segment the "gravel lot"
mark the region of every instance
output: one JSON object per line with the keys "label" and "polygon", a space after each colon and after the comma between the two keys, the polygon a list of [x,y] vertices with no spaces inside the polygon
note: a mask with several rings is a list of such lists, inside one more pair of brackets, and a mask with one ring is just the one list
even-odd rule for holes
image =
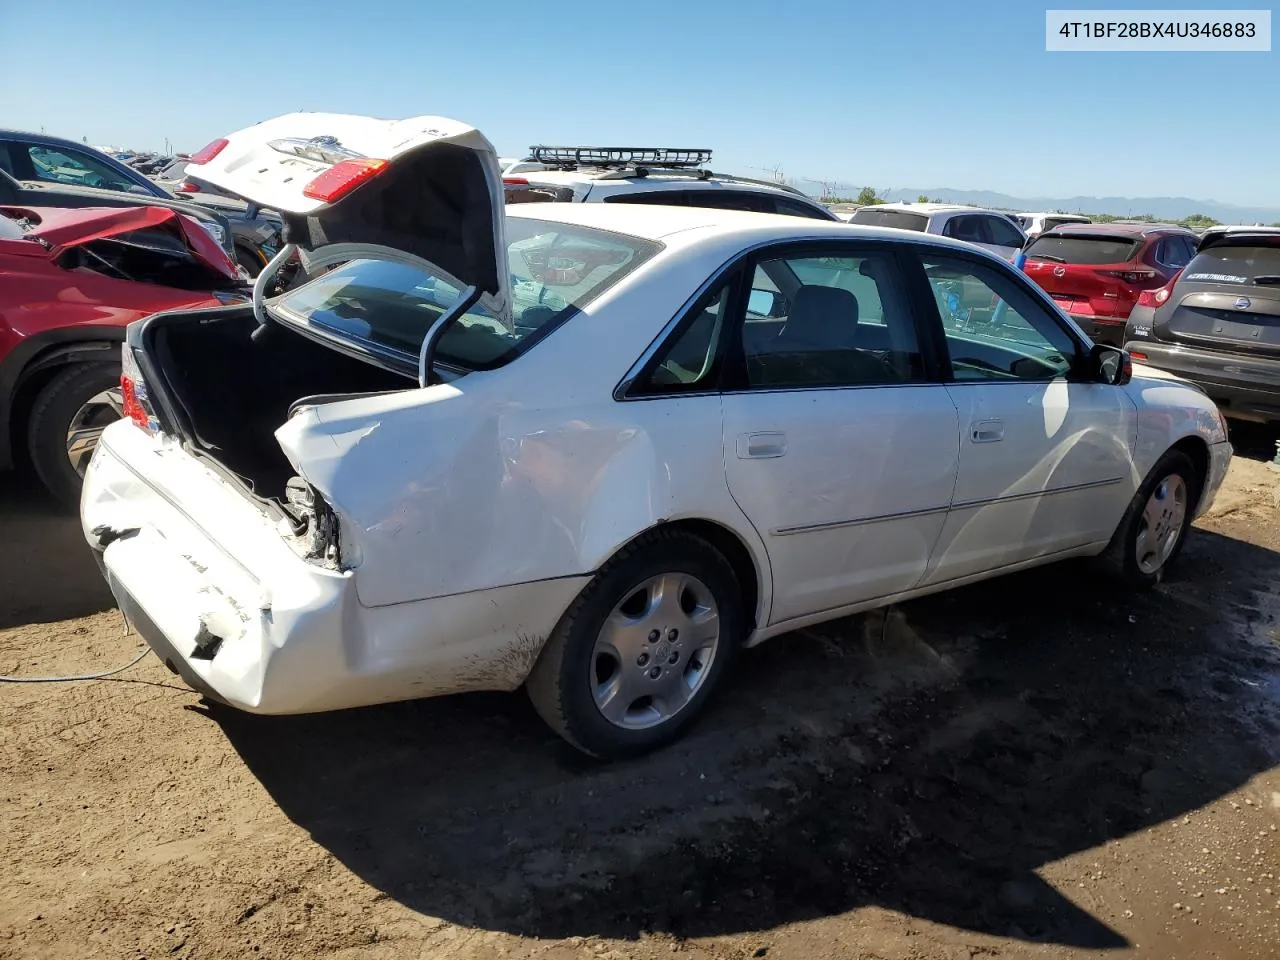
{"label": "gravel lot", "polygon": [[[0,958],[363,958],[827,958],[961,960],[978,957],[1280,958],[1280,476],[1261,461],[1238,457],[1216,507],[1193,534],[1176,577],[1152,595],[1116,594],[1081,564],[1056,565],[773,641],[744,656],[725,697],[683,743],[645,760],[607,767],[584,761],[544,729],[523,696],[477,695],[302,718],[257,718],[206,705],[150,657],[114,681],[0,687]],[[34,675],[101,669],[127,661],[141,649],[113,607],[72,518],[57,514],[25,480],[0,477],[0,672]]]}

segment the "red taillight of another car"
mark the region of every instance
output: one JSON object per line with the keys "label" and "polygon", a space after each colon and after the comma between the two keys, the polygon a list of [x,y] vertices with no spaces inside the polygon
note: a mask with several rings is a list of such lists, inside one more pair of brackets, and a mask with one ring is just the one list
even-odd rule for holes
{"label": "red taillight of another car", "polygon": [[1127,284],[1134,285],[1159,278],[1159,274],[1155,270],[1140,269],[1136,270],[1098,270],[1099,275],[1113,277],[1121,280]]}
{"label": "red taillight of another car", "polygon": [[149,433],[159,433],[159,422],[149,402],[146,385],[130,346],[126,343],[122,348],[121,388],[124,414],[137,426]]}
{"label": "red taillight of another car", "polygon": [[219,138],[211,142],[194,154],[188,162],[195,165],[207,164],[226,148],[229,142],[226,138]]}
{"label": "red taillight of another car", "polygon": [[184,192],[191,193],[200,192],[200,188],[199,185],[189,181],[184,180],[175,188],[177,192]]}
{"label": "red taillight of another car", "polygon": [[1138,306],[1157,308],[1163,305],[1171,296],[1173,288],[1183,271],[1179,270],[1165,285],[1158,288],[1143,290],[1140,294],[1137,302]]}

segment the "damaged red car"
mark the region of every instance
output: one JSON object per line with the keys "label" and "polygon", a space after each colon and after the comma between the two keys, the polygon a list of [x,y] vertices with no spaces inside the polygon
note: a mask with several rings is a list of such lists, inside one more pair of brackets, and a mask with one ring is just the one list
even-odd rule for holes
{"label": "damaged red car", "polygon": [[65,504],[77,503],[82,475],[103,428],[123,415],[120,349],[129,322],[169,309],[219,305],[248,299],[243,277],[224,251],[196,221],[163,207],[61,209],[0,207],[0,469],[8,469],[28,460],[45,486]]}

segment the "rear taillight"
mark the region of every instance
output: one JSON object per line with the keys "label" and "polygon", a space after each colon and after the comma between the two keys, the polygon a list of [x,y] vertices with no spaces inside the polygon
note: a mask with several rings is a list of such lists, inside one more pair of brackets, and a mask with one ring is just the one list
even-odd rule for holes
{"label": "rear taillight", "polygon": [[313,179],[302,191],[304,196],[325,202],[332,202],[376,176],[387,166],[387,160],[376,158],[346,159],[334,165]]}
{"label": "rear taillight", "polygon": [[159,423],[149,402],[146,386],[130,346],[126,343],[122,348],[122,360],[121,385],[124,415],[138,427],[150,433],[159,432]]}
{"label": "rear taillight", "polygon": [[206,164],[216,157],[228,145],[229,141],[223,137],[212,141],[192,156],[188,162],[192,164],[199,165]]}
{"label": "rear taillight", "polygon": [[199,185],[189,181],[184,181],[176,186],[176,192],[187,192],[189,193],[200,192],[200,188]]}
{"label": "rear taillight", "polygon": [[528,186],[529,182],[527,178],[509,177],[503,177],[503,182],[504,186]]}
{"label": "rear taillight", "polygon": [[1134,284],[1155,279],[1159,276],[1155,271],[1151,270],[1117,271],[1111,270],[1103,270],[1098,271],[1101,275],[1114,277],[1120,279],[1126,283]]}
{"label": "rear taillight", "polygon": [[1129,357],[1134,361],[1143,362],[1147,362],[1148,356],[1144,352],[1134,351],[1129,351]]}
{"label": "rear taillight", "polygon": [[1171,296],[1173,288],[1183,271],[1179,270],[1164,286],[1157,288],[1141,291],[1136,305],[1155,308],[1162,306]]}

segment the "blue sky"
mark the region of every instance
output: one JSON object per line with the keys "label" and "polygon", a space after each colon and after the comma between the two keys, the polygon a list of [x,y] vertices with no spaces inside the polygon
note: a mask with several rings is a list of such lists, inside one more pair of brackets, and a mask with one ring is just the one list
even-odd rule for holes
{"label": "blue sky", "polygon": [[[230,0],[200,4],[63,0],[54,5],[0,0],[0,36],[8,40],[0,123],[107,144],[194,150],[218,135],[297,108],[393,117],[436,113],[464,120],[485,131],[503,154],[518,154],[536,142],[710,146],[718,168],[743,173],[778,166],[790,176],[890,187],[992,189],[1015,195],[1176,195],[1246,204],[1280,206],[1280,53],[1046,53],[1045,7],[1093,9],[1102,2],[847,0],[663,0],[610,4],[426,0],[393,2]],[[1186,6],[1227,9],[1252,5],[1199,1]],[[1116,7],[1160,8],[1131,0]]]}

